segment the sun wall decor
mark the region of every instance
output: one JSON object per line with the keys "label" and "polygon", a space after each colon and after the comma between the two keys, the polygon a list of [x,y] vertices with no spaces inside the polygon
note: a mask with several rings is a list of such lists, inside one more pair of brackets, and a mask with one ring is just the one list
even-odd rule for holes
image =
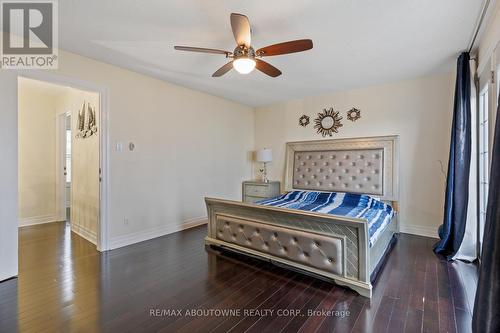
{"label": "sun wall decor", "polygon": [[353,108],[348,111],[347,112],[347,119],[354,122],[359,119],[361,118],[361,112],[359,109]]}
{"label": "sun wall decor", "polygon": [[327,136],[331,136],[335,133],[338,133],[338,129],[343,126],[341,122],[343,118],[340,116],[338,111],[336,111],[332,108],[327,109],[325,108],[322,113],[318,113],[318,117],[314,120],[316,125],[313,127],[317,129],[317,133],[322,135],[323,137]]}
{"label": "sun wall decor", "polygon": [[303,127],[305,127],[310,123],[310,119],[309,116],[305,115],[302,115],[299,119],[299,125]]}

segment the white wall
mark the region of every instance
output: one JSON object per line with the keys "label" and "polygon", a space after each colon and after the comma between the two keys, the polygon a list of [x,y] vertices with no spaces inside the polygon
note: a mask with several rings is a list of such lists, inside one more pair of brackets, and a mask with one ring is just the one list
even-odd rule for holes
{"label": "white wall", "polygon": [[19,217],[20,225],[25,225],[56,221],[56,171],[55,167],[56,155],[55,147],[56,135],[56,106],[57,96],[48,93],[43,89],[24,80],[20,80],[18,101],[19,109],[18,120],[19,126],[18,141],[19,159],[19,177],[18,181],[19,187]]}
{"label": "white wall", "polygon": [[[253,127],[247,124],[253,123],[253,109],[216,97],[184,88],[72,54],[61,53],[59,73],[106,86],[109,92],[110,122],[110,143],[113,148],[118,141],[123,142],[125,150],[121,153],[112,148],[110,158],[110,216],[109,231],[111,246],[119,246],[143,237],[157,235],[177,229],[183,223],[206,217],[206,212],[203,197],[207,195],[231,198],[240,198],[241,181],[250,176],[251,164],[249,153],[253,147]],[[130,141],[137,147],[131,153],[127,148]]]}
{"label": "white wall", "polygon": [[17,77],[16,73],[0,70],[0,113],[1,117],[0,126],[0,149],[2,156],[2,163],[0,163],[0,281],[11,277],[17,275],[18,259],[17,252],[18,240],[17,236],[18,228],[18,219],[17,174],[18,142],[17,111]]}
{"label": "white wall", "polygon": [[[285,162],[285,142],[292,141],[322,139],[315,131],[313,121],[317,113],[330,106],[343,114],[343,126],[333,138],[377,136],[384,135],[400,135],[400,220],[403,231],[425,235],[437,236],[437,228],[442,222],[442,215],[444,203],[445,176],[441,171],[440,160],[445,171],[448,161],[451,121],[453,103],[454,75],[448,74],[407,81],[295,100],[256,109],[255,128],[256,148],[268,147],[273,150],[273,161],[269,166],[269,178],[283,181]],[[362,111],[362,118],[355,122],[347,121],[345,112],[354,106]],[[311,124],[305,128],[298,125],[298,118],[304,114],[310,116]]]}
{"label": "white wall", "polygon": [[[94,92],[89,92],[72,88],[68,88],[64,93],[60,95],[57,101],[57,114],[71,113],[72,146],[71,149],[72,156],[71,171],[72,176],[71,191],[71,227],[73,231],[95,244],[97,243],[97,239],[99,222],[99,194],[100,190],[99,185],[99,151],[100,125],[99,121],[100,117],[100,107],[99,94]],[[76,138],[77,133],[79,111],[83,108],[84,102],[86,109],[89,102],[96,112],[96,120],[98,128],[98,133],[87,138]]]}
{"label": "white wall", "polygon": [[[132,152],[126,150],[122,152],[110,149],[110,172],[109,233],[111,246],[115,247],[177,230],[187,223],[197,222],[207,216],[203,199],[204,195],[236,199],[241,198],[241,181],[251,176],[250,152],[254,146],[254,113],[252,108],[199,92],[171,84],[84,57],[62,51],[59,54],[59,69],[53,73],[102,86],[108,91],[110,125],[109,132],[111,148],[120,140],[127,147],[129,142],[134,142],[137,148]],[[3,161],[0,165],[0,231],[0,277],[8,277],[17,274],[17,76],[15,72],[2,70],[0,74],[0,110],[2,117],[0,124],[0,149],[3,155]]]}

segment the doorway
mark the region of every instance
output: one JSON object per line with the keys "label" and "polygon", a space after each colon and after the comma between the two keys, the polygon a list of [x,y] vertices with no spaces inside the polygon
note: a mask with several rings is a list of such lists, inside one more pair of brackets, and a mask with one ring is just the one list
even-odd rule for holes
{"label": "doorway", "polygon": [[60,195],[59,212],[59,220],[64,221],[71,222],[71,180],[72,174],[71,169],[72,153],[71,155],[72,139],[72,133],[73,133],[71,121],[72,117],[71,111],[66,111],[68,112],[57,114],[57,125],[58,133],[57,138],[58,142],[57,149],[57,153],[60,155],[56,162],[60,163],[57,168],[57,174],[60,178],[58,183],[61,188],[57,190]]}
{"label": "doorway", "polygon": [[101,231],[103,227],[101,204],[102,200],[102,160],[101,156],[105,126],[101,123],[102,103],[102,92],[98,89],[90,89],[76,85],[28,77],[19,77],[18,81],[19,123],[19,205],[20,227],[31,225],[57,222],[66,224],[72,233],[89,241],[101,251],[106,249]]}
{"label": "doorway", "polygon": [[65,147],[64,151],[65,155],[65,164],[63,167],[63,176],[65,179],[65,197],[66,217],[66,221],[70,223],[71,221],[71,159],[71,144],[72,140],[71,117],[71,112],[69,111],[64,115],[65,129]]}

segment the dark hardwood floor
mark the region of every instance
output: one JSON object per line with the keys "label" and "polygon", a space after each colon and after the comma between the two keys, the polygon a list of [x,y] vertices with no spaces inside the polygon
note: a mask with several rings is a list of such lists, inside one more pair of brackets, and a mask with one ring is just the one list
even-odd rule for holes
{"label": "dark hardwood floor", "polygon": [[[474,265],[457,262],[450,263],[434,255],[431,249],[435,239],[401,234],[375,285],[373,298],[368,300],[347,289],[340,287],[250,258],[220,256],[205,250],[203,242],[206,227],[200,227],[101,254],[96,251],[93,245],[71,232],[65,223],[53,223],[40,226],[21,228],[19,237],[20,277],[0,283],[0,332],[191,332],[433,332],[469,332],[471,325],[471,315],[478,272]],[[228,311],[230,313],[213,313],[216,309]],[[255,309],[260,313],[249,313]]]}

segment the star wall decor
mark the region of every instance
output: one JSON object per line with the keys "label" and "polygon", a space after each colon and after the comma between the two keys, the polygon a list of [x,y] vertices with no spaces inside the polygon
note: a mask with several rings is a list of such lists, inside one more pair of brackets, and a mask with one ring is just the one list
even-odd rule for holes
{"label": "star wall decor", "polygon": [[299,125],[303,127],[305,127],[310,123],[310,119],[309,116],[305,115],[302,115],[299,119]]}
{"label": "star wall decor", "polygon": [[361,118],[361,112],[359,109],[353,108],[348,111],[347,112],[347,119],[353,122]]}

